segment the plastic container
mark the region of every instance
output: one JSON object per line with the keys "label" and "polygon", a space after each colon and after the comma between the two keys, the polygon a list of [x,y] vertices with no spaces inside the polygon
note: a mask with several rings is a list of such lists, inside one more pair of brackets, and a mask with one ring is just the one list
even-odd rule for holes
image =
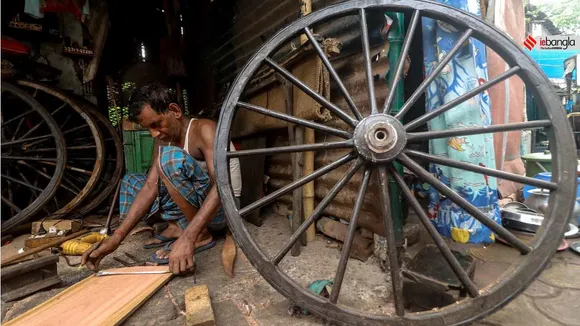
{"label": "plastic container", "polygon": [[[535,175],[533,178],[542,180],[546,181],[550,181],[551,179],[551,172],[543,172]],[[523,192],[524,199],[526,199],[530,196],[529,191],[536,188],[536,187],[528,185],[524,185]],[[580,177],[578,177],[577,180],[577,189],[576,198],[580,197]],[[580,205],[580,200],[577,200],[579,203]]]}

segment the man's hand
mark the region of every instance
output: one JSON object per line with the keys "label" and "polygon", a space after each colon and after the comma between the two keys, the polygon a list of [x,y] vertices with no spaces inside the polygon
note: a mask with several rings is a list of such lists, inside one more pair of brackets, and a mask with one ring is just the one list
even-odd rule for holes
{"label": "man's hand", "polygon": [[115,251],[119,247],[122,240],[119,236],[114,234],[110,237],[105,239],[98,243],[94,245],[84,253],[82,257],[81,266],[86,265],[88,269],[93,270],[97,270],[101,260],[107,255]]}
{"label": "man's hand", "polygon": [[181,274],[185,273],[189,271],[193,271],[195,267],[194,257],[195,249],[195,240],[192,240],[184,234],[180,237],[173,243],[171,251],[169,255],[169,270],[174,274]]}

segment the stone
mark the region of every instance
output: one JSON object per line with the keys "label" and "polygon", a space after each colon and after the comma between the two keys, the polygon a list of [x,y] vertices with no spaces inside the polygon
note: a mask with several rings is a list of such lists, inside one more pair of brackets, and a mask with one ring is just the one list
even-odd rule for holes
{"label": "stone", "polygon": [[537,309],[550,318],[566,325],[580,325],[580,290],[568,289],[564,289],[560,295],[550,298],[539,298],[534,301]]}
{"label": "stone", "polygon": [[186,319],[186,326],[215,326],[215,319],[207,285],[198,285],[186,290],[185,295]]}
{"label": "stone", "polygon": [[547,298],[554,297],[561,293],[560,289],[550,286],[538,280],[536,280],[525,290],[524,294],[531,297],[536,298]]}
{"label": "stone", "polygon": [[418,223],[414,222],[409,222],[404,225],[403,229],[404,235],[407,241],[407,246],[411,246],[419,242],[420,241],[421,229],[422,225]]}
{"label": "stone", "polygon": [[525,296],[519,296],[503,308],[487,318],[483,321],[499,325],[531,325],[554,326],[560,326],[560,324],[553,321],[539,311],[535,306],[533,302],[533,299]]}
{"label": "stone", "polygon": [[580,278],[577,276],[580,275],[580,265],[568,264],[554,263],[540,275],[539,279],[548,284],[555,287],[567,288],[576,289],[580,290]]}

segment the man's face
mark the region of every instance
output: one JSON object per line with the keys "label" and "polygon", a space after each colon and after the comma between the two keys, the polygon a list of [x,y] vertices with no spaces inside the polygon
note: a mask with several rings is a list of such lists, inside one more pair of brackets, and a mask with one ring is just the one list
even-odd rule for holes
{"label": "man's face", "polygon": [[181,110],[173,104],[169,106],[169,111],[165,113],[158,113],[154,110],[153,110],[149,104],[145,104],[142,108],[137,120],[140,125],[148,129],[154,139],[158,139],[164,142],[175,142],[179,141],[180,133],[180,125],[179,120],[181,117]]}

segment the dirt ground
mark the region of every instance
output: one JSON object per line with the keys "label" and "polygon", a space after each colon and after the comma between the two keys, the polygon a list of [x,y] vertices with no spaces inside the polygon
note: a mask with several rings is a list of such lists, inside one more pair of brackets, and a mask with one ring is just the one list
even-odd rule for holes
{"label": "dirt ground", "polygon": [[[184,291],[195,284],[206,284],[209,289],[217,325],[327,325],[324,320],[315,316],[293,313],[292,304],[269,285],[253,267],[239,249],[233,278],[229,278],[223,271],[221,263],[222,236],[215,247],[196,256],[197,271],[194,276],[174,278],[125,321],[123,325],[184,325]],[[567,251],[556,254],[550,265],[528,289],[504,308],[474,325],[580,325],[580,256]],[[340,296],[339,303],[361,310],[376,313],[391,313],[389,275],[382,272],[376,259],[371,257],[367,262],[350,259]],[[341,250],[325,237],[317,234],[317,239],[304,248],[300,257],[287,256],[280,265],[284,271],[303,287],[315,280],[333,278]],[[67,266],[61,257],[58,268],[63,282],[55,288],[37,293],[19,301],[2,304],[2,321],[7,321],[50,298],[64,289],[88,276],[90,272]],[[500,244],[494,244],[476,251],[477,264],[475,280],[479,287],[497,278],[512,262],[512,249]],[[277,215],[269,215],[262,227],[247,226],[264,253],[271,254],[276,251],[290,235],[287,219]],[[124,259],[124,251],[131,254],[146,261],[156,249],[142,250],[142,246],[151,236],[146,233],[129,237],[114,255]],[[102,269],[121,266],[111,256],[103,260]],[[410,246],[408,252],[412,255],[422,244]],[[170,295],[175,299],[177,307],[171,302]]]}

